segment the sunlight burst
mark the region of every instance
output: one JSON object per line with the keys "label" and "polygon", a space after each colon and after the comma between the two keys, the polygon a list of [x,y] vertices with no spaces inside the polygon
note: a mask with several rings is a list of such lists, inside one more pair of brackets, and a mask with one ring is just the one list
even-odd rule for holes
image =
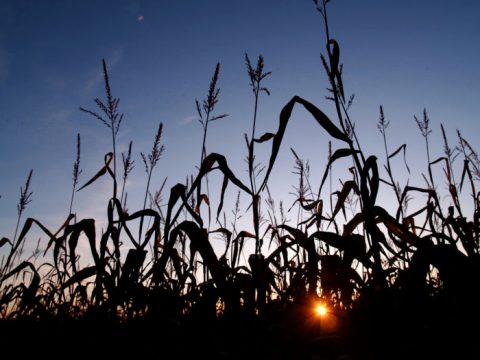
{"label": "sunlight burst", "polygon": [[320,316],[322,316],[326,315],[327,311],[327,307],[325,305],[321,304],[317,304],[316,308],[315,309],[316,313]]}

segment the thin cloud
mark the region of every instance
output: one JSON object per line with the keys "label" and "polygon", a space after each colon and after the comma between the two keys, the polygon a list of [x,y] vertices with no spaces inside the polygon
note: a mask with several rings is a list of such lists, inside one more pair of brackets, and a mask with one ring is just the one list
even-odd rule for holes
{"label": "thin cloud", "polygon": [[178,124],[181,126],[184,126],[189,124],[198,119],[198,116],[191,115],[184,118],[179,121],[178,120]]}

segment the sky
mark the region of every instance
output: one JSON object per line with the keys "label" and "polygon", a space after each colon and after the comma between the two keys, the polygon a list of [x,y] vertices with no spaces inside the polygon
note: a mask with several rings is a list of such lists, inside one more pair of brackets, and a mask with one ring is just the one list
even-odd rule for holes
{"label": "sky", "polygon": [[[163,143],[166,149],[153,174],[151,190],[156,191],[167,176],[165,200],[171,187],[196,171],[200,158],[202,132],[194,102],[205,98],[216,63],[221,62],[217,113],[229,116],[209,125],[207,151],[225,155],[230,166],[241,180],[247,182],[245,134],[251,131],[254,102],[244,62],[246,52],[254,62],[260,53],[265,59],[265,70],[273,73],[264,81],[272,95],[262,95],[259,103],[257,133],[276,132],[280,110],[295,94],[309,100],[336,121],[333,104],[326,99],[327,78],[320,60],[320,53],[325,54],[325,35],[322,19],[311,0],[208,0],[198,1],[82,0],[0,0],[0,237],[12,238],[16,225],[18,197],[29,171],[33,169],[31,185],[32,199],[23,217],[33,217],[52,230],[58,228],[68,214],[77,132],[81,134],[81,186],[102,167],[104,155],[112,149],[109,130],[99,121],[80,111],[79,107],[96,110],[93,98],[105,99],[101,60],[107,62],[113,95],[121,99],[119,111],[125,115],[118,134],[118,149],[124,152],[132,140],[135,167],[127,185],[129,210],[141,209],[147,180],[140,152],[149,153],[159,122],[164,124]],[[377,129],[379,106],[383,105],[386,118],[390,123],[388,130],[390,151],[406,142],[410,176],[401,161],[395,160],[395,173],[402,184],[425,186],[420,174],[427,169],[424,142],[413,119],[427,109],[432,128],[431,158],[442,156],[440,124],[444,124],[451,146],[456,144],[456,129],[460,130],[475,148],[479,149],[478,101],[480,94],[480,3],[475,0],[444,1],[436,0],[373,1],[331,0],[328,9],[331,35],[340,45],[346,96],[356,95],[350,110],[364,153],[377,155],[380,165],[385,161],[382,138]],[[300,157],[310,162],[313,187],[317,189],[326,164],[329,138],[305,110],[294,109],[269,185],[274,199],[289,208],[295,198],[290,194],[297,180],[292,171],[296,160],[288,148],[293,148]],[[105,223],[106,206],[111,190],[111,180],[103,178],[76,194],[74,210],[80,218],[95,218],[100,225]],[[257,145],[257,160],[266,165],[270,154],[269,144]],[[348,163],[339,163],[335,168],[335,179],[348,179]],[[230,209],[237,194],[231,184],[225,205]],[[393,201],[386,192],[381,199],[388,207]],[[220,177],[213,175],[209,178],[214,189]],[[335,180],[333,190],[339,190],[340,184]],[[342,145],[333,141],[334,150]]]}

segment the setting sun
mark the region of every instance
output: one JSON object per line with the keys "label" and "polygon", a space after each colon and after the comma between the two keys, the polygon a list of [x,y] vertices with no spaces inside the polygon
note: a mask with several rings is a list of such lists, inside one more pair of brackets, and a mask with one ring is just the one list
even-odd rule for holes
{"label": "setting sun", "polygon": [[315,309],[316,313],[320,316],[322,316],[326,315],[327,311],[327,307],[326,306],[322,304],[318,304]]}

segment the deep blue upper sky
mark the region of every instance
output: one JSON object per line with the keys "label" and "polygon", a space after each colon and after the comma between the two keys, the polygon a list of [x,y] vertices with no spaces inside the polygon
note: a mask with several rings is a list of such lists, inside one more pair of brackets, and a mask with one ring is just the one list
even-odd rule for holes
{"label": "deep blue upper sky", "polygon": [[[126,116],[119,132],[119,149],[124,151],[132,139],[136,166],[127,189],[132,211],[141,208],[146,179],[139,152],[149,152],[159,122],[163,121],[165,151],[153,179],[152,191],[168,176],[168,188],[194,172],[199,161],[202,136],[201,127],[196,120],[195,99],[204,99],[216,63],[221,62],[219,112],[230,116],[210,125],[206,149],[224,154],[241,179],[246,180],[244,132],[250,133],[253,109],[253,98],[244,64],[245,51],[254,62],[258,54],[264,54],[267,71],[273,71],[265,84],[272,93],[260,100],[258,133],[276,131],[279,112],[292,96],[299,95],[315,103],[335,120],[333,105],[325,99],[327,79],[318,55],[325,52],[325,38],[322,20],[311,0],[221,0],[185,1],[1,0],[0,10],[0,236],[13,237],[19,191],[30,169],[34,170],[32,182],[33,201],[27,209],[27,215],[36,218],[52,228],[58,227],[68,211],[76,133],[82,134],[81,183],[87,181],[103,164],[103,155],[111,149],[109,130],[98,121],[79,111],[79,106],[95,110],[94,97],[104,98],[101,59],[105,58],[109,67],[113,94],[121,99],[120,110]],[[329,6],[331,35],[340,43],[346,93],[357,96],[350,111],[366,153],[375,153],[383,164],[383,144],[376,127],[379,104],[383,105],[388,120],[390,149],[406,143],[412,185],[424,186],[420,174],[426,171],[424,145],[413,118],[427,108],[432,124],[432,157],[442,156],[440,123],[444,124],[452,144],[456,143],[455,129],[459,128],[475,147],[479,147],[478,102],[480,95],[480,2],[473,0],[449,1],[430,0],[382,1],[332,0]],[[288,196],[296,180],[291,174],[294,162],[289,146],[311,162],[313,183],[316,188],[324,168],[329,139],[303,110],[295,110],[271,182],[272,194],[290,204],[293,198]],[[105,178],[78,193],[75,208],[80,217],[104,217],[111,183]],[[258,159],[265,163],[269,155],[269,146],[258,147]],[[397,172],[403,184],[408,178],[399,161]],[[343,164],[336,175],[345,179],[348,164]]]}

